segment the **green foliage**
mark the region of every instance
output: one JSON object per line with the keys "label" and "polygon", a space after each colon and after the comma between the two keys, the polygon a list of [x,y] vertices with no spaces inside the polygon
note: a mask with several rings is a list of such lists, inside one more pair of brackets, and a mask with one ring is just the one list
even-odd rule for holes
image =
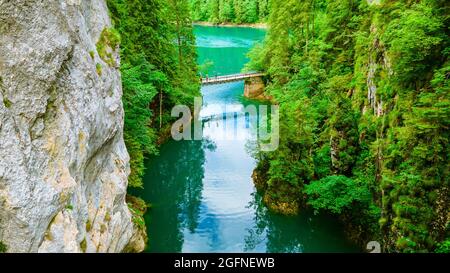
{"label": "green foliage", "polygon": [[86,232],[90,232],[92,229],[92,222],[88,219],[86,223]]}
{"label": "green foliage", "polygon": [[340,214],[356,205],[355,203],[369,203],[370,201],[371,195],[368,189],[363,185],[358,185],[353,179],[343,176],[329,176],[318,181],[311,182],[311,184],[305,186],[305,192],[309,197],[308,203],[314,208],[316,212],[323,210],[326,210],[336,214]]}
{"label": "green foliage", "polygon": [[450,238],[447,238],[446,240],[441,243],[440,242],[437,246],[437,249],[434,251],[437,253],[450,253]]}
{"label": "green foliage", "polygon": [[87,242],[85,237],[80,243],[80,248],[83,253],[85,253],[87,248]]}
{"label": "green foliage", "polygon": [[0,253],[6,253],[8,249],[6,245],[7,244],[4,244],[1,240],[0,242]]}
{"label": "green foliage", "polygon": [[393,69],[395,74],[398,78],[398,82],[409,85],[414,82],[426,78],[427,74],[440,60],[440,55],[443,40],[447,38],[443,30],[444,22],[438,16],[434,16],[434,11],[432,6],[428,6],[424,3],[420,3],[401,13],[401,15],[389,22],[383,36],[383,39],[389,48],[389,52],[392,59]]}
{"label": "green foliage", "polygon": [[110,28],[105,28],[102,32],[96,46],[97,51],[101,59],[106,62],[109,66],[113,67],[116,66],[116,62],[114,58],[113,53],[118,47],[120,44],[120,36],[116,29]]}
{"label": "green foliage", "polygon": [[96,71],[99,76],[103,75],[102,74],[102,65],[99,63],[97,63],[96,66]]}
{"label": "green foliage", "polygon": [[[438,204],[449,204],[449,167],[448,169],[450,108],[448,79],[450,74],[448,58],[450,51],[448,35],[448,5],[442,1],[382,1],[377,5],[361,0],[341,0],[331,1],[317,0],[303,1],[287,0],[283,1],[271,1],[268,35],[263,45],[257,45],[249,54],[251,60],[245,70],[265,70],[269,83],[266,90],[280,106],[280,148],[272,153],[258,153],[259,165],[269,166],[266,171],[268,190],[278,194],[281,188],[294,200],[308,196],[310,204],[317,210],[324,209],[348,218],[351,224],[381,235],[386,239],[384,246],[391,251],[410,252],[435,250],[438,242],[445,232],[437,223],[446,211]],[[288,188],[301,190],[297,194]]]}
{"label": "green foliage", "polygon": [[144,154],[156,154],[155,138],[156,140],[154,129],[149,126],[151,122],[152,113],[149,107],[151,102],[157,93],[155,86],[156,85],[167,80],[164,75],[159,72],[154,70],[153,66],[144,59],[141,59],[141,63],[134,66],[126,64],[122,66],[123,99],[125,112],[125,140],[131,159],[130,163],[131,169],[131,173],[129,177],[129,187],[143,187],[141,179],[144,172]]}
{"label": "green foliage", "polygon": [[132,222],[140,228],[145,230],[145,222],[144,217],[143,217],[149,205],[145,203],[145,201],[137,197],[132,196],[128,195],[127,198],[127,203],[130,210],[132,214]]}
{"label": "green foliage", "polygon": [[254,71],[263,71],[264,69],[264,60],[266,52],[264,52],[264,48],[263,44],[259,43],[257,43],[250,51],[247,55],[247,57],[251,60],[245,65],[244,70],[245,72]]}
{"label": "green foliage", "polygon": [[[125,141],[130,157],[131,173],[129,177],[129,187],[143,187],[142,178],[145,170],[144,163],[146,156],[157,153],[156,142],[160,130],[171,121],[170,110],[176,104],[182,104],[189,105],[193,104],[193,97],[199,95],[199,81],[197,75],[195,44],[188,4],[187,0],[176,1],[150,0],[108,0],[107,3],[113,20],[114,28],[120,34],[122,67],[123,101],[125,112],[125,126],[124,133]],[[114,48],[119,41],[115,31],[107,30],[102,36],[97,46],[100,57],[108,59],[108,48]]]}
{"label": "green foliage", "polygon": [[2,77],[0,77],[0,91],[2,94],[3,100],[3,104],[4,104],[6,108],[10,108],[12,106],[12,102],[5,96],[4,92],[3,81]]}
{"label": "green foliage", "polygon": [[105,214],[104,221],[106,222],[110,222],[111,220],[111,215],[109,211],[108,210]]}
{"label": "green foliage", "polygon": [[12,106],[12,102],[8,99],[5,97],[3,98],[3,102],[6,108],[10,108]]}
{"label": "green foliage", "polygon": [[409,238],[407,237],[401,237],[397,240],[396,245],[396,247],[404,252],[412,252],[413,250],[417,245],[416,243]]}
{"label": "green foliage", "polygon": [[217,24],[222,23],[237,23],[235,24],[250,23],[265,22],[268,17],[270,9],[270,0],[190,0],[190,5],[192,12],[192,17],[194,21],[206,21]]}

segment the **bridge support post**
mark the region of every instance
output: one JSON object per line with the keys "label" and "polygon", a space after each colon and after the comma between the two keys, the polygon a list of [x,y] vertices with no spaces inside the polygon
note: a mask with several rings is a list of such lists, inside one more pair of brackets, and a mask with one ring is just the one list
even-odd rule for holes
{"label": "bridge support post", "polygon": [[244,97],[251,99],[266,100],[268,99],[264,93],[265,89],[265,84],[262,77],[253,77],[245,80],[244,93]]}

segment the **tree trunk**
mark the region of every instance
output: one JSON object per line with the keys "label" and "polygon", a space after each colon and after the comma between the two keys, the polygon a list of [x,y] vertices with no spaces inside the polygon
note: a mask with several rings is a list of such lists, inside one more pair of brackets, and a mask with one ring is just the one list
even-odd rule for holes
{"label": "tree trunk", "polygon": [[163,95],[161,90],[159,95],[160,107],[160,116],[159,114],[160,118],[160,130],[162,127],[162,99]]}

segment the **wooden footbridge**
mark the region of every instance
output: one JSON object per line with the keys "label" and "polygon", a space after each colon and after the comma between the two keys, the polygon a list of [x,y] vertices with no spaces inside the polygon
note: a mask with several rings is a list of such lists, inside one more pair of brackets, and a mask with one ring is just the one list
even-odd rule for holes
{"label": "wooden footbridge", "polygon": [[219,76],[208,77],[210,76],[201,77],[201,81],[202,85],[209,85],[226,83],[231,82],[242,81],[247,79],[264,77],[262,76],[266,75],[264,73],[256,72],[251,72],[247,73],[235,74]]}

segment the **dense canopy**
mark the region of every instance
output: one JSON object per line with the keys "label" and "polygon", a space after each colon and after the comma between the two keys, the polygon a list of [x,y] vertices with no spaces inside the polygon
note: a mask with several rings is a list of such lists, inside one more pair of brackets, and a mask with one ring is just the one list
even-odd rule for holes
{"label": "dense canopy", "polygon": [[247,69],[265,70],[268,74],[268,92],[281,107],[281,146],[276,152],[260,154],[258,170],[266,176],[268,205],[276,209],[286,202],[293,200],[300,204],[308,204],[320,211],[324,210],[338,215],[354,233],[362,231],[357,237],[362,243],[378,239],[386,251],[416,252],[421,251],[448,250],[449,227],[449,133],[450,109],[449,85],[450,67],[448,57],[450,52],[448,1],[432,0],[421,1],[311,0],[287,0],[283,1],[271,1],[270,28],[265,43],[254,48]]}

